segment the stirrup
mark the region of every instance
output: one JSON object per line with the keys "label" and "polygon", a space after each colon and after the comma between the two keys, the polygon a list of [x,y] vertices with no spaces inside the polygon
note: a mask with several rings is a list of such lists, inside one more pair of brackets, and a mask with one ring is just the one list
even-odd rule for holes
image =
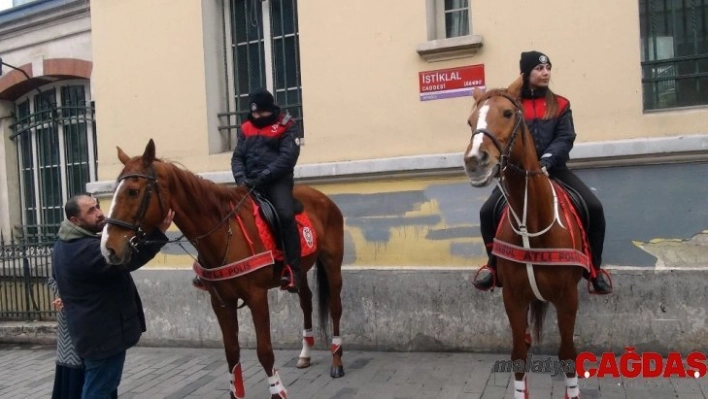
{"label": "stirrup", "polygon": [[[489,291],[493,292],[497,285],[497,281],[496,270],[488,266],[488,264],[485,264],[477,270],[472,281],[474,287],[482,291]],[[477,279],[477,277],[482,270],[483,270],[487,268],[490,272],[492,276],[492,282],[491,286],[487,288],[483,288],[477,287],[474,283]]]}
{"label": "stirrup", "polygon": [[599,293],[594,290],[594,287],[590,278],[587,279],[588,289],[588,293],[591,295],[608,295],[613,293],[613,285],[612,280],[608,272],[604,269],[598,269],[597,272],[598,272],[595,278],[595,279],[600,278],[600,275],[603,275],[607,277],[607,281],[609,282],[610,291],[607,293]]}
{"label": "stirrup", "polygon": [[287,291],[291,293],[298,293],[299,288],[296,282],[296,278],[293,272],[291,267],[289,265],[285,265],[281,274],[281,280],[280,278],[281,285],[280,289],[283,291]]}

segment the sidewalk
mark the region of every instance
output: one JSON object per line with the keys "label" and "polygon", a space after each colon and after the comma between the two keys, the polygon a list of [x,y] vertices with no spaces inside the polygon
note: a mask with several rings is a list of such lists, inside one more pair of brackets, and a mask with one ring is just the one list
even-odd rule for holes
{"label": "sidewalk", "polygon": [[[407,353],[345,351],[344,360],[346,376],[335,380],[329,377],[330,354],[325,351],[313,351],[310,369],[298,370],[295,366],[300,351],[288,350],[276,351],[276,365],[291,399],[307,398],[372,399],[434,398],[439,399],[484,399],[513,398],[511,374],[492,372],[495,361],[508,359],[508,354],[442,353]],[[180,348],[155,348],[137,347],[129,350],[119,393],[119,398],[228,398],[229,378],[224,352],[220,349]],[[53,384],[55,351],[53,347],[41,346],[0,345],[0,398],[49,398]],[[593,378],[580,381],[582,399],[605,398],[655,398],[706,399],[708,391],[708,379],[678,379],[626,380],[607,378],[600,379]],[[254,350],[242,350],[242,358],[247,398],[269,398],[264,372],[259,364]],[[562,375],[553,377],[549,374],[530,374],[529,379],[531,398],[564,398],[564,383]]]}

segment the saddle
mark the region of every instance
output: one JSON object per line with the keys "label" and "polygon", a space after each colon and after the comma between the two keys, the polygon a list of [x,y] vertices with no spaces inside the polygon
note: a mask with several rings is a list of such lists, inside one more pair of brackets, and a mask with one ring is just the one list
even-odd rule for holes
{"label": "saddle", "polygon": [[[258,206],[260,215],[267,224],[270,229],[270,231],[275,237],[279,237],[280,223],[276,210],[272,203],[264,196],[255,191],[253,192],[254,200]],[[298,200],[293,198],[294,213],[296,216],[300,214],[304,211],[304,205]],[[281,240],[276,240],[278,248],[282,246]]]}
{"label": "saddle", "polygon": [[[583,229],[587,232],[590,226],[589,212],[585,201],[576,190],[557,179],[551,178],[556,183],[566,192],[571,200],[573,206],[581,220],[583,225]],[[494,220],[495,231],[499,224],[507,204],[507,202],[504,196],[501,196],[495,205],[493,214]]]}

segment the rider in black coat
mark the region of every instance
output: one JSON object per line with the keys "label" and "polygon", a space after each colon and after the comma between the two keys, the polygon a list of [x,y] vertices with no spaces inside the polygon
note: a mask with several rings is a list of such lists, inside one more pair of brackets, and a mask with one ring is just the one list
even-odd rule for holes
{"label": "rider in black coat", "polygon": [[[594,194],[566,165],[576,137],[570,104],[569,100],[552,92],[548,87],[551,71],[551,62],[545,54],[535,51],[521,53],[520,66],[524,84],[521,95],[521,103],[524,113],[524,117],[533,138],[542,169],[551,177],[564,183],[573,188],[583,197],[588,207],[590,223],[588,231],[593,266],[598,270],[597,276],[592,282],[595,294],[611,294],[611,287],[601,270],[602,258],[605,230],[605,219],[602,204]],[[491,254],[496,228],[493,218],[495,205],[502,195],[496,187],[480,210],[481,230],[489,258],[489,263],[481,268],[473,283],[477,289],[486,290],[493,286],[496,272],[496,258]]]}
{"label": "rider in black coat", "polygon": [[[281,280],[282,288],[294,293],[298,292],[301,275],[300,255],[301,251],[300,239],[295,219],[294,200],[292,192],[294,184],[294,169],[300,154],[300,139],[297,125],[290,115],[281,111],[280,107],[276,105],[272,94],[264,89],[257,89],[249,95],[250,113],[237,132],[237,144],[232,156],[231,167],[236,184],[251,187],[264,195],[274,206],[279,220],[287,268]],[[204,289],[197,276],[194,281],[194,286]]]}

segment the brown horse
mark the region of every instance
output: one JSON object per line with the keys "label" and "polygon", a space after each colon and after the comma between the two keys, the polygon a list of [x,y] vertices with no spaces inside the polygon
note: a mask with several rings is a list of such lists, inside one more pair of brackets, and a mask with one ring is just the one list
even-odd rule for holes
{"label": "brown horse", "polygon": [[[262,239],[263,223],[254,216],[255,203],[251,192],[245,188],[221,186],[155,157],[155,143],[150,139],[142,156],[131,158],[118,147],[118,157],[123,164],[102,238],[102,252],[110,264],[123,264],[130,260],[132,251],[138,250],[145,233],[151,230],[166,216],[169,209],[175,210],[174,223],[199,253],[195,271],[202,270],[203,280],[211,295],[211,304],[220,325],[232,383],[231,396],[237,398],[245,397],[240,361],[238,334],[237,301],[241,300],[250,308],[257,338],[257,355],[268,377],[272,398],[287,398],[287,392],[274,367],[274,355],[271,343],[268,290],[279,286],[280,275],[276,272],[283,263],[274,261],[273,251],[267,249],[266,240]],[[333,328],[331,377],[336,378],[343,376],[342,349],[339,327],[342,310],[341,300],[344,223],[341,211],[332,200],[322,193],[308,186],[296,185],[292,193],[301,203],[314,231],[307,239],[316,244],[310,254],[302,258],[302,268],[305,273],[316,264],[320,320],[323,331],[327,330],[327,312],[331,313]],[[303,349],[297,366],[301,368],[310,366],[310,349],[314,343],[312,332],[312,293],[305,278],[298,294],[304,317]],[[260,233],[257,226],[259,221],[262,227]]]}
{"label": "brown horse", "polygon": [[[472,187],[484,187],[496,180],[509,205],[497,229],[493,252],[497,257],[497,272],[502,285],[503,302],[512,329],[513,343],[511,359],[520,365],[526,360],[531,341],[529,320],[534,328],[536,337],[540,341],[544,318],[549,302],[556,308],[561,342],[558,355],[566,373],[566,398],[579,398],[578,379],[574,369],[576,354],[573,338],[578,304],[578,283],[583,276],[584,269],[590,271],[587,248],[580,228],[581,224],[570,209],[571,205],[563,190],[546,175],[539,164],[533,139],[524,120],[520,100],[522,81],[520,77],[506,89],[496,89],[485,93],[476,89],[473,95],[475,103],[467,122],[473,130],[472,137],[464,155],[464,168]],[[515,368],[515,398],[529,398],[524,370]]]}

